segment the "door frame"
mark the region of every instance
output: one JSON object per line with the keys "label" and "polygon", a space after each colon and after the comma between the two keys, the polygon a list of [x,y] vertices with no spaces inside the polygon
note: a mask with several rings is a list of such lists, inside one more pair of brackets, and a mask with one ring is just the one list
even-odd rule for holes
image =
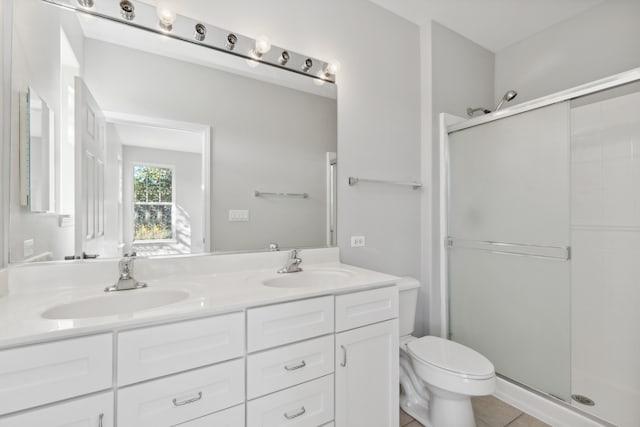
{"label": "door frame", "polygon": [[213,127],[209,125],[193,122],[179,121],[155,117],[108,111],[104,111],[107,123],[116,124],[131,124],[174,129],[189,132],[200,133],[202,140],[202,170],[203,206],[203,229],[202,233],[203,243],[203,253],[207,253],[211,251],[211,172],[211,156],[213,141]]}

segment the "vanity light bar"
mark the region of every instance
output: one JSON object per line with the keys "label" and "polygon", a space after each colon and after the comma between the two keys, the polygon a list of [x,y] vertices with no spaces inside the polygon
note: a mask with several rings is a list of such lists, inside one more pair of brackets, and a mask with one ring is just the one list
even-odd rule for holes
{"label": "vanity light bar", "polygon": [[276,46],[271,46],[266,52],[256,54],[256,47],[264,42],[260,39],[256,40],[182,15],[174,14],[167,19],[156,7],[136,0],[41,0],[44,2],[68,9],[118,22],[141,29],[198,45],[246,59],[254,62],[261,63],[310,77],[325,82],[335,83],[336,79],[335,73],[336,67],[331,63],[301,54]]}

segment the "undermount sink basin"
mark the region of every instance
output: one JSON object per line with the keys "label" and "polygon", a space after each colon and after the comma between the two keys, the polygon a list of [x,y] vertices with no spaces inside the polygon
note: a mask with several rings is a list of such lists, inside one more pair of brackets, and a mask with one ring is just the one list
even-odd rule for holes
{"label": "undermount sink basin", "polygon": [[349,281],[353,275],[351,272],[343,270],[333,269],[331,270],[305,270],[295,273],[286,273],[274,278],[264,280],[262,283],[266,286],[270,287],[285,288],[310,287],[333,285],[340,285]]}
{"label": "undermount sink basin", "polygon": [[181,290],[156,290],[147,289],[139,290],[123,291],[68,303],[55,306],[45,311],[42,315],[43,318],[50,319],[78,319],[108,316],[134,312],[163,306],[175,303],[184,300],[189,296],[188,292]]}

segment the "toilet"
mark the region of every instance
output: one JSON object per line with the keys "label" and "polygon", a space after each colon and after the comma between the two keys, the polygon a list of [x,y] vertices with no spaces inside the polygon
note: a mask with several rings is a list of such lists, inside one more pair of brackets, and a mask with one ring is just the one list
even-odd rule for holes
{"label": "toilet", "polygon": [[401,388],[400,405],[405,412],[427,427],[476,427],[471,404],[471,396],[491,395],[496,389],[496,382],[494,366],[488,359],[479,353],[463,345],[439,337],[429,336],[418,338],[411,336],[413,332],[419,286],[419,282],[412,278],[403,278],[398,283],[399,291],[400,359],[400,384]]}

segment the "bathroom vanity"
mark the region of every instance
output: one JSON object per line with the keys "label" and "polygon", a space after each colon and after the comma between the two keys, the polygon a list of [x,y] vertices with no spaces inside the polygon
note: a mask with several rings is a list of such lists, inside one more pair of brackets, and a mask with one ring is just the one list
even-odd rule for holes
{"label": "bathroom vanity", "polygon": [[[263,37],[254,39],[143,1],[23,0],[11,2],[11,105],[11,190],[8,198],[7,284],[0,271],[0,427],[52,427],[287,426],[390,427],[398,424],[398,278],[341,264],[338,249],[303,249],[301,272],[299,258],[282,252],[259,253],[265,249],[329,247],[337,244],[337,64],[272,44]],[[119,260],[135,252],[145,259],[123,260],[118,281]],[[38,182],[46,194],[37,194],[30,184]]]}
{"label": "bathroom vanity", "polygon": [[[276,274],[277,266],[284,254],[237,255],[192,257],[154,262],[174,264],[177,272],[181,263],[203,262],[206,258],[250,259],[274,259],[273,267],[220,273],[207,272],[148,280],[149,288],[105,294],[102,283],[91,284],[12,294],[0,300],[0,312],[9,314],[0,323],[0,426],[99,426],[103,427],[214,426],[396,426],[398,421],[398,301],[397,278],[333,262],[309,265],[300,273]],[[188,297],[159,307],[127,312],[126,300],[135,301],[142,295],[152,300],[169,292],[184,292]],[[96,316],[82,312],[83,304],[96,305],[96,299],[119,313]],[[141,275],[152,276],[154,260],[141,261]],[[14,276],[33,274],[30,270],[47,266],[15,268]],[[111,298],[118,298],[123,304],[111,305]],[[85,318],[64,318],[74,314]],[[337,253],[335,249],[318,251]]]}

